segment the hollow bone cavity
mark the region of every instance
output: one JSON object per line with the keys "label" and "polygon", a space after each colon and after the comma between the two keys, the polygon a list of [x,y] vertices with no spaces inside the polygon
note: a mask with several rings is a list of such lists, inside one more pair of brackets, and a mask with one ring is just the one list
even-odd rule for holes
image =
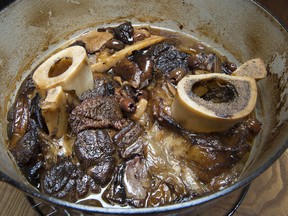
{"label": "hollow bone cavity", "polygon": [[[54,134],[60,137],[64,134],[67,126],[67,118],[63,119],[60,115],[65,116],[67,115],[65,106],[66,102],[66,98],[63,91],[75,91],[76,95],[79,96],[86,91],[93,88],[93,77],[91,69],[85,49],[80,46],[72,46],[61,51],[52,56],[38,67],[33,76],[36,87],[43,100],[44,100],[41,104],[42,113],[45,119],[50,135]],[[66,122],[59,121],[61,119]]]}

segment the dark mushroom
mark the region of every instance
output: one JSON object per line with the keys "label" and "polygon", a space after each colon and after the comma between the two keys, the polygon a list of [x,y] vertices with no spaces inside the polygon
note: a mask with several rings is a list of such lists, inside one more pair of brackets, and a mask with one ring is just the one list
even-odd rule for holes
{"label": "dark mushroom", "polygon": [[139,88],[141,89],[149,85],[150,80],[151,81],[153,74],[154,61],[146,57],[142,59],[144,60],[143,61],[139,61],[138,66],[139,64],[139,67],[142,72],[140,79],[141,81]]}
{"label": "dark mushroom", "polygon": [[116,38],[117,39],[121,41],[126,44],[132,44],[133,42],[133,37],[134,29],[131,23],[132,22],[126,22],[118,26],[114,29],[114,34]]}
{"label": "dark mushroom", "polygon": [[199,59],[195,56],[197,55],[191,55],[187,58],[188,66],[192,71],[194,68],[198,68],[200,63]]}
{"label": "dark mushroom", "polygon": [[170,81],[172,84],[176,84],[185,76],[186,72],[186,70],[182,68],[176,68],[172,70],[168,75],[168,77]]}
{"label": "dark mushroom", "polygon": [[141,71],[136,63],[126,58],[122,60],[117,64],[113,68],[116,74],[120,76],[123,80],[127,81],[129,84],[135,88],[138,88],[141,82],[141,78],[142,71]]}
{"label": "dark mushroom", "polygon": [[13,134],[12,135],[9,146],[10,149],[14,149],[23,137],[25,134],[27,130],[29,122],[29,105],[28,98],[26,95],[22,94],[16,101],[14,111],[14,119],[12,127]]}
{"label": "dark mushroom", "polygon": [[113,49],[116,50],[120,50],[124,48],[125,46],[125,44],[121,41],[113,38],[113,39],[110,40],[105,43],[107,44],[105,44],[107,48]]}

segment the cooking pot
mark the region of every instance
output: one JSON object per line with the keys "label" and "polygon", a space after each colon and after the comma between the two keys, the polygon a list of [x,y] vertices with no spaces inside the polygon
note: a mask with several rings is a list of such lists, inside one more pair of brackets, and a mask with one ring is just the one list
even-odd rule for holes
{"label": "cooking pot", "polygon": [[[66,209],[62,212],[69,214],[74,214],[119,215],[135,214],[172,215],[189,215],[193,213],[200,213],[209,206],[236,191],[242,188],[267,169],[288,147],[288,84],[288,63],[287,59],[288,45],[288,33],[273,17],[254,2],[246,0],[224,0],[220,1],[206,0],[151,0],[147,1],[133,0],[84,0],[59,0],[55,1],[35,0],[28,1],[20,0],[15,2],[0,12],[0,76],[0,113],[1,117],[0,130],[0,178],[32,197],[60,209]],[[229,187],[220,191],[188,202],[162,207],[139,209],[99,208],[71,203],[54,198],[41,193],[29,184],[21,174],[7,150],[6,144],[7,140],[6,127],[7,111],[12,102],[19,85],[43,57],[64,41],[90,28],[120,23],[127,20],[132,21],[133,24],[146,24],[170,29],[188,34],[211,46],[239,65],[247,60],[258,57],[262,58],[267,65],[268,77],[258,82],[259,92],[256,113],[257,119],[261,121],[263,125],[262,130],[256,139],[249,158],[243,172],[238,181]]]}

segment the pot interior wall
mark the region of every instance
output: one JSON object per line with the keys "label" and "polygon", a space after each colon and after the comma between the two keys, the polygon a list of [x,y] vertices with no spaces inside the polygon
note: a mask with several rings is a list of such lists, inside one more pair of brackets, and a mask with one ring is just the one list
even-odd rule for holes
{"label": "pot interior wall", "polygon": [[271,163],[287,146],[287,134],[288,104],[287,99],[288,92],[287,81],[288,77],[287,60],[288,34],[272,17],[256,5],[249,1],[227,0],[219,1],[205,0],[201,1],[193,0],[176,1],[172,0],[152,0],[148,1],[132,0],[108,0],[104,1],[98,0],[74,1],[60,0],[56,1],[33,0],[29,1],[17,1],[8,8],[0,13],[0,72],[1,76],[0,85],[0,111],[1,119],[0,130],[2,135],[0,139],[0,163],[1,171],[17,182],[23,182],[23,178],[15,167],[13,162],[7,154],[6,141],[6,120],[7,110],[13,99],[13,93],[18,87],[18,83],[22,81],[41,58],[44,55],[48,53],[65,39],[72,37],[85,29],[108,24],[118,23],[129,20],[137,24],[147,24],[171,29],[189,34],[208,44],[238,64],[253,58],[260,57],[267,63],[269,71],[269,77],[259,82],[258,118],[263,124],[263,129],[256,142],[244,174],[243,179],[249,176],[266,163]]}

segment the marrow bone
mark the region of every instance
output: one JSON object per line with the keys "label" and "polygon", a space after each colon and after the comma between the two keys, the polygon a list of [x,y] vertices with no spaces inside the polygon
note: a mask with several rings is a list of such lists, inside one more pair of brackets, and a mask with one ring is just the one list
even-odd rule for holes
{"label": "marrow bone", "polygon": [[84,48],[80,46],[73,46],[65,49],[59,52],[52,56],[47,60],[39,66],[33,75],[33,79],[35,83],[36,87],[42,98],[46,96],[48,90],[57,86],[62,86],[64,91],[70,91],[74,90],[78,97],[83,93],[88,90],[93,88],[93,76],[88,62],[88,58],[86,52]]}
{"label": "marrow bone", "polygon": [[[173,102],[171,111],[174,118],[181,126],[188,130],[207,133],[227,130],[247,116],[252,112],[255,106],[257,97],[257,88],[255,79],[248,77],[233,76],[213,73],[213,74],[192,75],[184,77],[178,84],[177,89],[177,93]],[[220,90],[215,90],[217,84]],[[221,86],[224,88],[221,94]],[[230,91],[231,92],[227,95],[226,91]],[[213,95],[215,91],[217,93]]]}
{"label": "marrow bone", "polygon": [[33,79],[37,89],[43,100],[40,106],[48,128],[50,135],[55,135],[60,138],[65,132],[67,125],[66,100],[65,91],[74,91],[78,97],[83,93],[93,88],[93,77],[91,69],[85,49],[80,46],[72,46],[61,51],[52,56],[38,67],[33,75]]}
{"label": "marrow bone", "polygon": [[259,80],[264,78],[267,76],[267,72],[265,64],[262,59],[258,58],[254,59],[253,59],[246,62],[233,72],[231,75],[236,76],[247,76],[252,77],[256,80]]}
{"label": "marrow bone", "polygon": [[42,110],[42,114],[45,119],[50,135],[55,135],[58,137],[62,137],[66,131],[67,125],[66,99],[65,93],[63,90],[61,86],[56,86],[58,87],[53,88],[48,91],[47,96],[44,101],[40,104],[40,106]]}
{"label": "marrow bone", "polygon": [[212,132],[225,131],[249,115],[254,110],[257,99],[257,88],[256,81],[265,78],[267,74],[266,68],[264,62],[258,58],[246,62],[236,70],[233,72],[232,76],[218,73],[185,76],[178,84],[177,89],[177,93],[173,102],[171,111],[174,118],[180,125],[186,129],[198,132],[203,132],[207,133]]}

